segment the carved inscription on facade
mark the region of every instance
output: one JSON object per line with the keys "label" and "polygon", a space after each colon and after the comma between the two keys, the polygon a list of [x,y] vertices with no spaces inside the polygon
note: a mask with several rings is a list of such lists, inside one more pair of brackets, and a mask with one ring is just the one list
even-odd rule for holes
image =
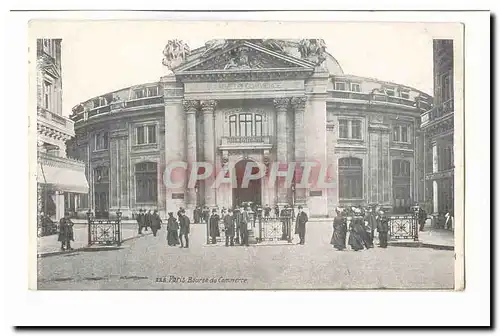
{"label": "carved inscription on facade", "polygon": [[185,83],[185,92],[188,93],[213,92],[242,91],[266,91],[300,90],[304,89],[304,81],[259,81],[257,82],[214,82],[210,83],[206,82],[198,83]]}

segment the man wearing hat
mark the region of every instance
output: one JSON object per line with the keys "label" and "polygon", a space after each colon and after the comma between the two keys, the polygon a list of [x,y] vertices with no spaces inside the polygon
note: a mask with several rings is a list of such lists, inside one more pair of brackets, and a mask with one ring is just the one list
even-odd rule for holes
{"label": "man wearing hat", "polygon": [[157,237],[157,231],[161,228],[161,224],[162,222],[157,210],[155,209],[153,214],[151,216],[151,229],[153,233],[153,236]]}
{"label": "man wearing hat", "polygon": [[217,209],[213,208],[215,209],[212,209],[212,215],[210,216],[209,223],[209,231],[211,239],[211,244],[216,244],[216,238],[220,236],[220,232],[219,227],[220,216],[217,213]]}
{"label": "man wearing hat", "polygon": [[298,208],[298,213],[296,218],[295,233],[299,235],[300,240],[299,244],[303,245],[305,244],[305,240],[306,224],[308,222],[308,218],[307,214],[303,211],[303,207],[299,205]]}
{"label": "man wearing hat", "polygon": [[[188,217],[185,213],[185,209],[182,209],[179,216],[179,224],[180,228],[179,232],[179,236],[181,248],[188,248],[189,246],[189,236],[188,238],[190,231],[190,221]],[[185,243],[184,245],[183,241],[183,237],[184,237]]]}
{"label": "man wearing hat", "polygon": [[388,219],[387,215],[385,215],[384,211],[381,210],[379,213],[379,218],[377,228],[378,233],[379,237],[379,246],[383,248],[387,248],[388,234],[389,229],[388,224],[389,219]]}
{"label": "man wearing hat", "polygon": [[248,232],[250,224],[250,216],[249,212],[251,208],[247,205],[246,207],[242,207],[241,219],[240,226],[241,241],[241,245],[249,246],[249,234]]}
{"label": "man wearing hat", "polygon": [[168,215],[169,216],[167,220],[167,242],[169,246],[175,246],[179,243],[178,240],[177,229],[178,231],[178,224],[177,219],[173,216],[173,212],[169,212]]}
{"label": "man wearing hat", "polygon": [[232,209],[229,209],[227,214],[225,215],[223,219],[224,223],[225,237],[225,246],[234,246],[235,225],[234,220]]}
{"label": "man wearing hat", "polygon": [[138,224],[138,234],[142,234],[142,230],[144,226],[144,214],[142,209],[139,209],[139,213],[136,216],[136,220]]}

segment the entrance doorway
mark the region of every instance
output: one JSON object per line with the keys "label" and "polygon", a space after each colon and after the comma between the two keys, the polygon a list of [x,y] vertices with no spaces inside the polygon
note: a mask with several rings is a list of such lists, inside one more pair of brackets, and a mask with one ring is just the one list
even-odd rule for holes
{"label": "entrance doorway", "polygon": [[[233,188],[233,206],[240,206],[244,202],[252,202],[256,204],[261,205],[261,188],[262,183],[261,179],[254,180],[250,180],[247,188],[242,188],[242,184],[246,166],[252,160],[240,160],[235,166],[234,172],[235,170],[237,184],[236,188]],[[251,173],[256,175],[259,171],[259,167],[253,167]]]}

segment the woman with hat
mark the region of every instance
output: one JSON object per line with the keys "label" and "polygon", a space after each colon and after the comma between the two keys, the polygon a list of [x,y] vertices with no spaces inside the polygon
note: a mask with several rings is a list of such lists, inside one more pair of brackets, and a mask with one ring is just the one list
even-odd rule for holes
{"label": "woman with hat", "polygon": [[350,232],[349,236],[348,243],[354,251],[358,251],[363,249],[364,240],[366,231],[364,229],[364,225],[363,218],[361,215],[361,211],[353,206],[352,211],[352,217],[350,225]]}
{"label": "woman with hat", "polygon": [[177,219],[173,216],[173,212],[169,212],[168,215],[169,216],[167,220],[167,242],[169,246],[175,246],[179,244],[178,235],[178,231],[179,227]]}
{"label": "woman with hat", "polygon": [[332,237],[330,242],[333,246],[335,248],[340,251],[344,250],[346,247],[347,225],[347,219],[343,215],[342,209],[338,208],[336,210],[336,216],[333,222],[333,232]]}

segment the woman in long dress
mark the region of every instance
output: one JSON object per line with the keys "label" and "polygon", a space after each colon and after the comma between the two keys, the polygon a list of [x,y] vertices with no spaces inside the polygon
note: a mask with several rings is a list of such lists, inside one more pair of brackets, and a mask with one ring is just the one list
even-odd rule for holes
{"label": "woman in long dress", "polygon": [[333,222],[333,232],[332,237],[330,242],[333,246],[335,248],[340,251],[345,249],[346,247],[347,224],[347,221],[340,209],[336,209],[336,216]]}
{"label": "woman in long dress", "polygon": [[351,220],[349,238],[348,243],[354,251],[358,251],[364,249],[364,243],[366,231],[364,229],[364,220],[359,211],[354,210],[354,214]]}
{"label": "woman in long dress", "polygon": [[179,242],[178,237],[178,232],[179,226],[177,220],[173,215],[173,212],[168,212],[169,217],[167,221],[167,242],[169,246],[175,246],[180,243]]}

